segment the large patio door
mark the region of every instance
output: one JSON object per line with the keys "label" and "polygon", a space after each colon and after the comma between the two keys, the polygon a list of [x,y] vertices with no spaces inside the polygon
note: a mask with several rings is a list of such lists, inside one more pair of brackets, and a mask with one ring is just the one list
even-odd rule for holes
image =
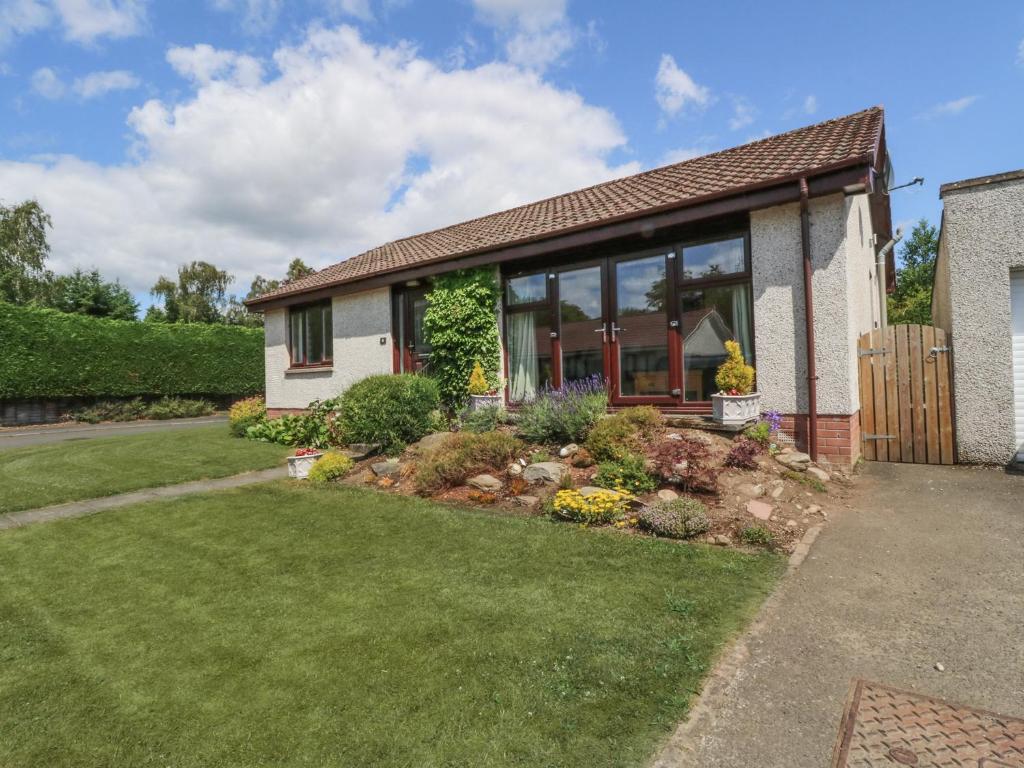
{"label": "large patio door", "polygon": [[673,404],[679,400],[679,355],[675,353],[677,345],[671,341],[676,335],[671,324],[671,297],[670,262],[674,255],[672,250],[638,257],[625,257],[611,260],[608,271],[614,283],[610,294],[608,333],[610,367],[609,378],[612,384],[612,404],[648,403]]}

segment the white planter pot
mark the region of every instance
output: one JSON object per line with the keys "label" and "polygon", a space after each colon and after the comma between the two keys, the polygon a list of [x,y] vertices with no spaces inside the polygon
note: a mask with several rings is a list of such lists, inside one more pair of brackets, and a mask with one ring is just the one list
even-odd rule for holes
{"label": "white planter pot", "polygon": [[502,403],[502,397],[499,393],[492,395],[470,395],[470,410],[474,411],[489,407],[501,407]]}
{"label": "white planter pot", "polygon": [[719,423],[725,425],[741,425],[757,419],[759,415],[760,393],[752,393],[747,395],[733,395],[715,394],[711,396],[713,407],[713,418]]}
{"label": "white planter pot", "polygon": [[288,474],[289,478],[298,479],[306,479],[313,464],[324,454],[320,453],[301,456],[292,456],[288,457]]}

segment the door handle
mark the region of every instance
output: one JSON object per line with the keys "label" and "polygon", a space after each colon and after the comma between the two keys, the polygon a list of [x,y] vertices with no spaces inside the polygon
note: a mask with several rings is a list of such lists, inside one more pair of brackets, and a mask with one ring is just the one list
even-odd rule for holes
{"label": "door handle", "polygon": [[627,329],[619,327],[613,321],[611,324],[611,341],[614,343],[616,340],[616,334],[627,330]]}
{"label": "door handle", "polygon": [[594,329],[593,332],[602,334],[602,343],[608,343],[607,327],[605,323],[602,323],[602,326],[598,329]]}

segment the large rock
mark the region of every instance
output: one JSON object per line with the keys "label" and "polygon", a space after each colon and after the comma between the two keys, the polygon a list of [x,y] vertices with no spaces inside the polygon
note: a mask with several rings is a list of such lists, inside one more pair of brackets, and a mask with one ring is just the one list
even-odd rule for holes
{"label": "large rock", "polygon": [[427,453],[436,449],[449,437],[455,433],[444,431],[430,434],[424,437],[416,444],[417,450],[421,453]]}
{"label": "large rock", "polygon": [[806,473],[822,482],[827,482],[831,480],[831,477],[827,471],[815,466],[807,466]]}
{"label": "large rock", "polygon": [[568,467],[562,463],[549,461],[531,464],[524,469],[523,478],[530,483],[547,482],[558,483],[568,471]]}
{"label": "large rock", "polygon": [[756,518],[762,520],[769,520],[772,514],[773,506],[765,502],[755,500],[751,500],[746,505],[747,511]]}
{"label": "large rock", "polygon": [[539,497],[528,495],[521,495],[513,497],[514,502],[522,506],[529,507],[535,507],[540,501]]}
{"label": "large rock", "polygon": [[401,468],[399,461],[396,459],[389,459],[389,460],[373,463],[371,466],[373,473],[379,477],[395,478],[400,474]]}
{"label": "large rock", "polygon": [[676,500],[679,498],[679,494],[672,490],[668,489],[662,489],[657,492],[657,497],[662,501],[668,502]]}
{"label": "large rock", "polygon": [[517,462],[514,462],[508,466],[507,472],[510,476],[515,477],[522,475],[523,471],[523,467]]}
{"label": "large rock", "polygon": [[796,471],[805,471],[810,466],[811,458],[808,454],[800,452],[791,452],[789,453],[780,453],[775,456],[776,461],[790,469]]}
{"label": "large rock", "polygon": [[502,482],[498,479],[490,474],[482,474],[469,478],[466,482],[466,484],[481,491],[495,493],[501,490],[502,486]]}
{"label": "large rock", "polygon": [[573,456],[579,451],[579,447],[576,443],[571,443],[559,449],[559,456],[562,458],[568,458]]}

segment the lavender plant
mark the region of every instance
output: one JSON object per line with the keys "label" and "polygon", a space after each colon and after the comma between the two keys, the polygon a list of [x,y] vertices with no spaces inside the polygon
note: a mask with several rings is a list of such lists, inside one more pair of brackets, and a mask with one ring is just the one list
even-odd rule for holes
{"label": "lavender plant", "polygon": [[588,378],[566,382],[561,387],[555,388],[548,386],[539,391],[535,397],[521,406],[517,427],[520,434],[526,440],[536,443],[577,442],[583,440],[599,417],[605,412],[607,404],[607,391],[602,376],[595,375]]}

